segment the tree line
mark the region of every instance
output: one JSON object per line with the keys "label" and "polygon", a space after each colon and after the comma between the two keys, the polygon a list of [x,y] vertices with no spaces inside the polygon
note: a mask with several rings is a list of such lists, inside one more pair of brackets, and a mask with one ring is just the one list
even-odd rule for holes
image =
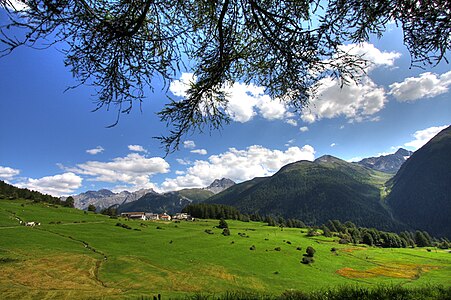
{"label": "tree line", "polygon": [[43,202],[70,207],[74,207],[74,199],[71,197],[69,197],[64,201],[59,198],[46,194],[24,188],[19,188],[0,180],[0,199],[6,199],[10,200],[23,199],[30,200],[36,202]]}
{"label": "tree line", "polygon": [[444,238],[439,239],[431,236],[428,232],[418,230],[414,232],[410,231],[403,231],[398,233],[382,231],[374,228],[359,227],[350,221],[343,223],[338,220],[330,220],[321,226],[309,226],[300,220],[291,218],[287,220],[281,216],[263,216],[259,214],[242,214],[239,210],[234,207],[220,204],[212,204],[201,203],[187,205],[182,211],[191,215],[196,218],[207,219],[225,219],[238,220],[246,222],[253,221],[266,223],[270,226],[279,227],[283,230],[284,227],[293,228],[309,228],[308,235],[323,235],[327,237],[336,237],[341,244],[364,244],[372,246],[387,248],[426,247],[436,247],[444,249],[451,248],[451,243],[448,239]]}

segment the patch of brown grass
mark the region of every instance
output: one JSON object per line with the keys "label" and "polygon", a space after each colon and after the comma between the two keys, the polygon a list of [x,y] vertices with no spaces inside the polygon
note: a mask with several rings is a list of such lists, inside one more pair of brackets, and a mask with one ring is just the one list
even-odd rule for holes
{"label": "patch of brown grass", "polygon": [[380,277],[380,276],[396,278],[411,279],[418,279],[421,275],[422,272],[427,272],[431,270],[438,269],[438,267],[426,265],[404,264],[390,264],[392,265],[379,266],[365,270],[357,270],[350,268],[343,268],[336,271],[339,275],[349,278],[369,278]]}
{"label": "patch of brown grass", "polygon": [[0,270],[0,294],[9,295],[14,298],[17,293],[30,296],[35,295],[35,298],[47,298],[57,294],[63,298],[75,291],[95,295],[111,295],[119,293],[118,289],[104,287],[96,277],[96,264],[98,260],[92,257],[84,255],[63,254],[45,257],[41,257],[25,259],[13,264],[3,265]]}

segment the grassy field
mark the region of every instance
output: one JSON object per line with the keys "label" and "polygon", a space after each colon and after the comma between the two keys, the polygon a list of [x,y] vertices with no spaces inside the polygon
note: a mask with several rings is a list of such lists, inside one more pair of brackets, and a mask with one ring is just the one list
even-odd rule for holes
{"label": "grassy field", "polygon": [[[306,230],[268,227],[264,223],[229,221],[231,236],[223,236],[216,220],[201,220],[194,222],[170,222],[128,221],[66,208],[20,201],[0,200],[0,294],[2,299],[62,299],[93,298],[120,299],[124,298],[137,299],[142,296],[162,295],[164,299],[196,293],[223,293],[227,291],[246,291],[267,293],[277,295],[287,290],[310,291],[340,286],[346,284],[373,287],[382,284],[401,285],[405,287],[419,287],[428,284],[440,284],[446,287],[451,286],[451,254],[444,250],[419,248],[411,249],[384,249],[352,245],[340,245],[330,238],[306,236]],[[306,266],[300,262],[308,245],[316,250],[314,263]],[[19,225],[19,220],[40,222],[41,226],[32,228]],[[115,226],[117,222],[127,224],[131,229]],[[206,234],[205,229],[210,229],[215,234]]]}

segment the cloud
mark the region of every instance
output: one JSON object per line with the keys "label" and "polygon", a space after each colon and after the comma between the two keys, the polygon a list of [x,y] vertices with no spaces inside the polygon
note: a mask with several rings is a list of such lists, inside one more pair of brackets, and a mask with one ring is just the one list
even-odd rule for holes
{"label": "cloud", "polygon": [[106,149],[102,148],[104,147],[98,146],[95,148],[86,150],[86,151],[88,154],[95,155],[101,153]]}
{"label": "cloud", "polygon": [[171,82],[169,89],[175,96],[184,97],[186,97],[186,93],[190,86],[190,84],[196,80],[193,74],[194,73],[182,73],[181,77],[179,80],[175,80]]}
{"label": "cloud", "polygon": [[[259,115],[268,120],[284,119],[291,116],[287,110],[286,104],[276,99],[271,99],[267,94],[266,96],[264,87],[257,86],[253,84],[247,84],[236,82],[230,82],[222,88],[226,95],[228,102],[224,110],[230,117],[233,121],[244,123],[252,120],[254,116]],[[186,97],[186,93],[190,83],[196,80],[192,73],[183,73],[180,79],[172,81],[169,89],[175,96]]]}
{"label": "cloud", "polygon": [[261,176],[269,176],[273,174],[286,164],[300,160],[313,160],[315,151],[312,146],[306,145],[301,148],[297,147],[291,147],[284,151],[268,149],[258,145],[253,145],[243,150],[239,150],[235,148],[231,148],[227,151],[218,155],[212,155],[206,160],[196,160],[193,165],[186,170],[185,175],[174,178],[167,178],[161,185],[162,189],[166,191],[175,190],[184,188],[203,187],[208,186],[214,179],[226,177],[238,182],[240,182]]}
{"label": "cloud", "polygon": [[294,119],[286,119],[285,122],[286,123],[292,126],[296,127],[298,124],[296,120]]}
{"label": "cloud", "polygon": [[145,149],[140,145],[128,145],[128,148],[130,151],[141,152],[147,153],[147,150]]}
{"label": "cloud", "polygon": [[11,168],[10,167],[6,167],[0,166],[0,179],[3,180],[11,180],[12,178],[20,173],[20,170]]}
{"label": "cloud", "polygon": [[10,0],[6,0],[5,2],[1,1],[4,2],[1,4],[5,4],[6,8],[10,10],[19,11],[27,10],[29,7],[26,3],[26,1]]}
{"label": "cloud", "polygon": [[73,194],[75,190],[81,187],[83,179],[79,176],[71,172],[66,173],[52,176],[47,176],[37,179],[28,178],[26,181],[17,183],[16,185],[22,188],[26,188],[55,196],[60,196]]}
{"label": "cloud", "polygon": [[410,77],[406,78],[403,82],[396,82],[390,85],[390,90],[389,94],[393,95],[398,101],[403,102],[411,102],[423,98],[431,98],[444,93],[448,92],[448,88],[451,84],[451,71],[438,75],[429,72],[423,73],[418,77]]}
{"label": "cloud", "polygon": [[360,84],[352,82],[342,87],[337,80],[328,77],[320,80],[319,82],[316,96],[310,99],[310,105],[302,110],[301,115],[301,119],[307,123],[311,123],[326,118],[330,119],[336,117],[343,116],[351,122],[360,122],[366,120],[370,120],[377,121],[370,116],[380,111],[384,107],[386,100],[384,88],[378,86],[368,77],[364,78]]}
{"label": "cloud", "polygon": [[310,129],[306,126],[302,126],[304,127],[300,127],[299,130],[302,132],[306,132]]}
{"label": "cloud", "polygon": [[449,126],[450,125],[443,125],[445,126],[440,126],[425,128],[427,129],[417,131],[413,134],[414,140],[404,144],[404,146],[412,148],[416,150],[420,148],[441,131]]}
{"label": "cloud", "polygon": [[177,158],[176,160],[179,164],[184,165],[190,165],[193,163],[190,161],[185,159],[181,159]]}
{"label": "cloud", "polygon": [[92,176],[89,180],[96,181],[114,183],[123,183],[133,185],[133,189],[148,188],[154,188],[155,186],[150,181],[151,177],[156,174],[160,174],[169,172],[169,165],[163,158],[157,157],[146,158],[138,153],[131,153],[124,157],[118,157],[109,162],[93,161],[89,161],[78,165],[74,168],[68,168],[66,169],[78,174]]}
{"label": "cloud", "polygon": [[192,150],[189,152],[202,155],[206,155],[207,154],[207,150],[205,149],[195,149],[197,150]]}
{"label": "cloud", "polygon": [[358,44],[353,44],[343,45],[338,47],[343,51],[353,55],[359,56],[368,61],[369,63],[366,71],[369,71],[378,67],[385,66],[393,66],[395,60],[401,56],[401,54],[397,52],[391,52],[381,51],[372,44],[365,42]]}
{"label": "cloud", "polygon": [[291,139],[287,141],[288,142],[284,144],[285,147],[289,147],[291,145],[295,142],[295,139]]}
{"label": "cloud", "polygon": [[184,148],[190,149],[194,149],[196,146],[195,142],[191,140],[186,140],[188,141],[184,141],[183,144]]}
{"label": "cloud", "polygon": [[335,143],[332,143],[331,142],[330,147],[334,147],[338,144]]}

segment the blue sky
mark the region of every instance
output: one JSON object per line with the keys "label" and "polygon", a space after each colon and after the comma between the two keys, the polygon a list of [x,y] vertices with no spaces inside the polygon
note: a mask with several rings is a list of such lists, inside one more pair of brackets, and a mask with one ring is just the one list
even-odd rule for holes
{"label": "blue sky", "polygon": [[[220,131],[186,136],[180,150],[164,158],[165,151],[154,137],[169,133],[166,127],[155,114],[169,101],[156,80],[155,93],[148,92],[141,111],[135,109],[128,115],[122,115],[117,127],[105,128],[116,121],[116,110],[91,112],[95,107],[92,87],[84,86],[64,92],[67,87],[76,84],[68,68],[64,67],[62,54],[55,49],[39,50],[20,48],[0,60],[0,179],[22,187],[26,187],[55,195],[66,195],[104,188],[116,191],[149,188],[165,191],[189,187],[204,187],[216,178],[227,177],[239,182],[258,176],[269,176],[288,163],[303,159],[311,160],[325,154],[330,154],[346,160],[350,160],[394,152],[399,147],[416,150],[440,130],[451,123],[451,104],[450,100],[451,72],[450,64],[443,63],[433,68],[410,68],[410,57],[402,43],[402,33],[393,27],[382,39],[358,46],[348,45],[343,47],[348,51],[365,55],[373,64],[367,68],[368,75],[359,86],[353,85],[340,89],[337,83],[327,79],[320,83],[320,96],[311,99],[311,105],[299,115],[292,114],[279,102],[264,95],[262,87],[235,83],[227,90],[231,95],[227,110],[233,121]],[[185,84],[191,77],[188,70],[171,83],[169,95],[183,97]]]}

